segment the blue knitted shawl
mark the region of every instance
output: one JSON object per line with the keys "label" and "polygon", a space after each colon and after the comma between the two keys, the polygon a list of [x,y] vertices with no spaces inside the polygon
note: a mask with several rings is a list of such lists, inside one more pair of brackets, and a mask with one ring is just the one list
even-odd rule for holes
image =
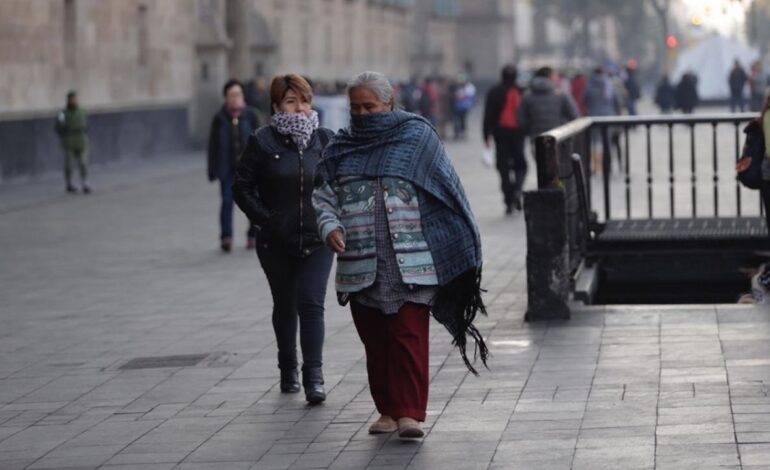
{"label": "blue knitted shawl", "polygon": [[351,126],[338,132],[330,141],[316,170],[316,177],[323,181],[331,182],[342,176],[396,177],[410,182],[423,191],[418,191],[423,233],[428,243],[437,272],[440,288],[432,309],[434,317],[448,329],[458,346],[466,364],[472,372],[476,372],[465,354],[466,334],[472,336],[476,343],[476,350],[485,365],[488,351],[481,335],[472,323],[478,311],[486,314],[480,288],[482,256],[479,231],[459,178],[436,131],[426,119],[397,109],[396,111],[351,117]]}

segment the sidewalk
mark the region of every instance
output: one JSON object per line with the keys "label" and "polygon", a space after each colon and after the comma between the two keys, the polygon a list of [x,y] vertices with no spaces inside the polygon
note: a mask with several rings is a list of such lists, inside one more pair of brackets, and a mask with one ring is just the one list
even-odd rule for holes
{"label": "sidewalk", "polygon": [[[202,155],[155,168],[148,161],[127,169],[105,167],[93,176],[95,193],[87,197],[24,185],[1,188],[0,216],[0,469],[312,469],[645,469],[770,468],[770,311],[752,306],[634,307],[594,307],[575,311],[570,322],[532,325],[522,322],[526,301],[524,216],[504,217],[496,172],[480,165],[480,141],[448,144],[482,228],[489,317],[479,321],[493,352],[489,370],[476,379],[466,371],[446,332],[434,321],[431,342],[431,386],[426,438],[406,444],[391,436],[369,436],[365,430],[376,415],[367,387],[363,351],[347,310],[336,305],[332,289],[328,297],[325,366],[328,401],[320,407],[307,408],[302,395],[280,395],[270,314],[271,298],[255,255],[241,247],[245,240],[236,237],[237,251],[221,256],[217,244],[218,186],[206,184]],[[169,357],[175,361],[190,360],[189,366],[122,369],[131,359]],[[239,217],[236,234],[245,234],[245,218]]]}

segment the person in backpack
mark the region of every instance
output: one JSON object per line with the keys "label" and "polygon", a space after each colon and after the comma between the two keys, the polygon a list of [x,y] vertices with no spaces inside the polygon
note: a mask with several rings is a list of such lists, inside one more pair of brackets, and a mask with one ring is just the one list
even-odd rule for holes
{"label": "person in backpack", "polygon": [[68,92],[66,108],[60,111],[57,116],[55,129],[60,138],[61,144],[65,153],[64,173],[67,193],[76,193],[77,190],[72,183],[72,169],[73,163],[78,165],[82,192],[88,194],[92,191],[87,183],[88,169],[88,150],[89,144],[87,114],[80,106],[76,91],[72,90]]}
{"label": "person in backpack", "polygon": [[524,134],[518,124],[517,115],[522,98],[522,93],[517,84],[517,68],[513,65],[505,65],[501,73],[501,82],[490,90],[486,96],[483,123],[483,136],[486,147],[491,150],[493,141],[496,151],[496,167],[501,177],[501,189],[504,201],[506,214],[511,214],[514,208],[518,210],[522,210],[521,193],[523,184],[527,174],[527,164],[524,151]]}
{"label": "person in backpack", "polygon": [[281,393],[297,393],[300,389],[296,342],[298,321],[302,360],[302,384],[309,404],[318,404],[326,399],[322,369],[322,354],[325,331],[324,310],[327,283],[334,257],[320,239],[311,197],[314,186],[314,172],[333,131],[319,127],[317,112],[312,110],[313,92],[307,80],[296,74],[275,76],[270,87],[272,114],[271,122],[250,135],[235,173],[233,189],[235,201],[257,229],[257,254],[270,286],[273,300],[272,322],[277,342]]}
{"label": "person in backpack", "polygon": [[[228,253],[232,250],[233,228],[233,195],[232,188],[235,169],[238,161],[251,133],[260,126],[260,120],[256,109],[247,106],[244,97],[244,89],[242,83],[231,78],[223,87],[223,94],[225,102],[213,118],[211,124],[208,145],[207,174],[210,182],[219,181],[220,185],[221,201],[219,216],[220,222],[220,248],[224,253]],[[255,248],[255,230],[251,225],[247,232],[247,249],[251,250]]]}

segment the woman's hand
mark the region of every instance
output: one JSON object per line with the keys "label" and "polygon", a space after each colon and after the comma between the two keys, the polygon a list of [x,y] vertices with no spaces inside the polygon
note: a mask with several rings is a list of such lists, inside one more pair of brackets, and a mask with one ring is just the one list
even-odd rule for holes
{"label": "woman's hand", "polygon": [[338,254],[341,254],[345,252],[345,237],[342,231],[338,229],[336,229],[329,234],[326,239],[326,245],[333,251]]}

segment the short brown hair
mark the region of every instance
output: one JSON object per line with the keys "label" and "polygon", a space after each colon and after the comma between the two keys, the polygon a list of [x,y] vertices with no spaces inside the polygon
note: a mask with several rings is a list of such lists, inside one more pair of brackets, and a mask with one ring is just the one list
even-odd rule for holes
{"label": "short brown hair", "polygon": [[272,105],[279,105],[286,95],[289,90],[292,90],[301,97],[306,99],[311,104],[313,100],[313,91],[309,82],[303,77],[297,74],[276,75],[272,81],[270,88],[270,97]]}

